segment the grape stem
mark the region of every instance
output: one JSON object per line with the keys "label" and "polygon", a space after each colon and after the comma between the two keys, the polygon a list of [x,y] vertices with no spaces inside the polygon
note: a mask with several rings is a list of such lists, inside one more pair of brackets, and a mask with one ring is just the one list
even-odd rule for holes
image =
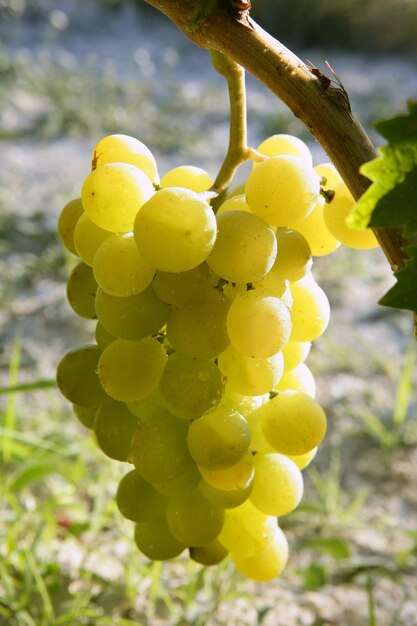
{"label": "grape stem", "polygon": [[[378,155],[364,130],[352,112],[347,94],[342,84],[328,77],[312,65],[308,66],[282,44],[262,29],[249,15],[249,10],[240,10],[232,0],[212,0],[205,11],[201,12],[202,0],[144,0],[172,20],[182,32],[198,46],[221,53],[230,59],[230,63],[235,63],[248,71],[281,99],[306,126],[325,151],[338,170],[355,199],[359,199],[371,182],[359,173],[360,166]],[[404,266],[406,257],[402,249],[406,245],[400,229],[373,229],[382,249],[394,273]],[[220,189],[227,185],[227,171],[236,156],[229,150],[214,186]],[[237,132],[237,127],[231,130],[231,134]],[[242,142],[238,150],[243,150]]]}

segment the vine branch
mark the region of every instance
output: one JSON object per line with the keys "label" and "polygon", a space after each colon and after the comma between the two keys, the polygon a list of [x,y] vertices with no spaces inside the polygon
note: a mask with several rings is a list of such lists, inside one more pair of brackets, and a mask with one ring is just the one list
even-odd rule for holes
{"label": "vine branch", "polygon": [[[325,151],[338,170],[355,199],[359,198],[371,183],[359,173],[360,166],[377,156],[376,151],[362,127],[352,112],[346,92],[340,82],[328,78],[313,66],[309,67],[282,44],[271,36],[250,18],[248,10],[238,10],[245,7],[250,3],[227,0],[212,0],[208,3],[204,0],[144,0],[166,15],[192,42],[201,47],[220,52],[248,71],[283,101],[306,126]],[[382,249],[394,272],[404,266],[405,257],[402,248],[406,245],[400,229],[375,229],[374,231]]]}

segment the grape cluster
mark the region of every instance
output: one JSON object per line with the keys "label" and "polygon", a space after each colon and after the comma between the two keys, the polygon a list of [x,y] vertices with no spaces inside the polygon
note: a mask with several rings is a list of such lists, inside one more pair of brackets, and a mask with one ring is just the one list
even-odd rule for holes
{"label": "grape cluster", "polygon": [[377,244],[371,231],[352,231],[344,220],[354,202],[334,167],[328,163],[313,167],[311,154],[302,140],[286,135],[271,136],[257,148],[265,160],[255,163],[245,185],[228,193],[215,211],[205,199],[213,181],[203,169],[190,166],[174,168],[159,180],[154,156],[139,139],[115,134],[101,140],[94,149],[91,172],[85,179],[80,197],[68,203],[60,214],[58,232],[65,247],[80,258],[68,278],[67,293],[69,304],[78,315],[96,321],[95,341],[68,352],[58,364],[57,379],[61,392],[72,403],[77,418],[92,431],[98,446],[108,457],[133,465],[119,484],[116,499],[121,513],[135,524],[135,542],[142,553],[154,560],[170,559],[188,549],[191,558],[205,565],[217,564],[229,554],[238,570],[249,577],[263,582],[280,575],[288,559],[288,543],[277,521],[297,507],[304,491],[301,471],[313,458],[326,430],[326,415],[315,399],[315,381],[305,362],[312,344],[327,328],[330,311],[328,299],[312,275],[312,256],[328,255],[342,243],[355,247],[371,247]]}

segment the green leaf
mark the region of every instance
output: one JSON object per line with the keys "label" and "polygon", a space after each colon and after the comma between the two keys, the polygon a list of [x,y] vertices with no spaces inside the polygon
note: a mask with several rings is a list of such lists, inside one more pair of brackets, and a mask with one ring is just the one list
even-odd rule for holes
{"label": "green leaf", "polygon": [[311,563],[304,572],[304,585],[307,590],[315,590],[320,588],[324,586],[328,581],[329,577],[327,569],[323,566],[319,564]]}
{"label": "green leaf", "polygon": [[[410,259],[406,263],[405,267],[398,271],[395,275],[397,279],[397,283],[387,292],[379,302],[380,305],[417,311],[417,245],[409,246],[404,249]],[[417,186],[416,188],[416,196],[417,194]]]}
{"label": "green leaf", "polygon": [[374,128],[390,142],[384,147],[379,149],[379,157],[362,166],[361,173],[370,179],[373,183],[360,199],[349,217],[348,222],[351,227],[363,228],[368,226],[385,228],[398,227],[403,228],[406,236],[413,234],[417,228],[417,101],[408,104],[409,113],[394,118],[376,123]]}

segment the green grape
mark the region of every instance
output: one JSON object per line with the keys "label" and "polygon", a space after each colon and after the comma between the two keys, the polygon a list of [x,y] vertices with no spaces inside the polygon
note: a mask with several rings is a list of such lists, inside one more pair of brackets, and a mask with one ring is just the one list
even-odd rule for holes
{"label": "green grape", "polygon": [[308,366],[301,362],[298,366],[290,370],[285,370],[279,382],[274,388],[279,391],[292,390],[303,392],[315,399],[316,394],[316,384],[312,373]]}
{"label": "green grape", "polygon": [[227,381],[224,388],[224,393],[220,405],[226,407],[236,410],[244,417],[252,413],[257,408],[262,405],[265,401],[269,400],[269,394],[265,394],[256,396],[249,396],[240,394],[234,391]]}
{"label": "green grape", "polygon": [[287,308],[280,299],[270,296],[266,291],[254,289],[237,296],[230,306],[227,319],[227,328],[230,341],[236,350],[247,356],[259,358],[268,358],[280,351],[289,339],[291,332],[291,319]]}
{"label": "green grape", "polygon": [[242,489],[248,482],[252,480],[254,472],[254,467],[252,455],[248,450],[237,463],[225,469],[219,470],[210,470],[203,467],[199,467],[199,471],[203,479],[210,485],[217,489],[229,491],[231,490]]}
{"label": "green grape", "polygon": [[144,143],[133,137],[121,134],[112,134],[101,139],[95,147],[93,152],[92,161],[92,168],[93,170],[107,163],[127,163],[135,166],[141,170],[153,181],[157,178],[157,168],[154,156]]}
{"label": "green grape", "polygon": [[215,286],[219,279],[211,270],[205,262],[192,269],[184,272],[177,273],[160,271],[156,271],[152,286],[157,296],[164,302],[176,308],[182,308],[196,305],[207,293],[211,287]]}
{"label": "green grape", "polygon": [[211,176],[202,168],[190,165],[185,165],[174,168],[161,177],[160,186],[163,187],[179,187],[188,189],[198,193],[209,190],[213,183],[214,182]]}
{"label": "green grape", "polygon": [[371,249],[378,246],[378,241],[370,228],[360,229],[352,228],[348,226],[347,219],[355,204],[355,200],[344,183],[341,183],[335,187],[335,195],[331,202],[325,204],[323,208],[323,215],[326,226],[332,235],[345,246],[356,249]]}
{"label": "green grape", "polygon": [[151,283],[155,273],[155,269],[142,256],[137,247],[132,233],[113,234],[104,241],[95,254],[93,266],[94,275],[99,286],[106,292],[114,296],[127,297],[140,293]]}
{"label": "green grape", "polygon": [[173,482],[184,477],[192,471],[193,465],[187,446],[187,438],[188,424],[162,409],[150,419],[140,421],[133,440],[131,452],[131,458],[136,468],[145,480],[155,485],[162,483]]}
{"label": "green grape", "polygon": [[84,212],[84,209],[82,203],[81,198],[76,198],[67,203],[62,209],[58,219],[57,231],[61,242],[68,251],[77,256],[77,251],[74,242],[74,231],[78,220]]}
{"label": "green grape", "polygon": [[249,498],[253,484],[253,475],[242,487],[231,490],[218,489],[208,483],[203,479],[200,484],[200,489],[207,499],[214,504],[224,509],[229,509],[238,507]]}
{"label": "green grape", "polygon": [[[281,155],[290,155],[302,158],[307,163],[311,166],[313,161],[311,153],[307,145],[300,139],[294,136],[286,134],[276,134],[267,138],[258,146],[257,151],[269,157],[273,157]],[[254,167],[256,167],[258,163],[254,162]]]}
{"label": "green grape", "polygon": [[313,341],[323,334],[327,327],[330,319],[330,305],[326,295],[319,285],[308,274],[306,277],[296,282],[291,284],[291,291],[293,299],[293,304],[291,313],[292,325],[292,331],[290,337],[292,341],[303,342]]}
{"label": "green grape", "polygon": [[335,167],[332,162],[325,162],[315,166],[314,168],[319,177],[326,179],[323,185],[324,189],[333,189],[339,184],[343,182],[342,178]]}
{"label": "green grape", "polygon": [[319,448],[317,446],[308,452],[302,455],[286,455],[289,459],[293,461],[300,470],[305,469],[312,461],[315,457]]}
{"label": "green grape", "polygon": [[304,277],[311,269],[312,265],[312,258],[310,249],[307,241],[300,233],[295,230],[284,228],[277,229],[276,237],[278,245],[278,254],[274,264],[274,269],[275,275],[283,280],[288,280],[291,282],[297,281]]}
{"label": "green grape", "polygon": [[97,443],[101,450],[110,458],[124,462],[129,461],[130,449],[133,437],[137,427],[138,421],[136,417],[128,410],[124,403],[110,400],[100,405],[97,411],[94,424],[94,431]]}
{"label": "green grape", "polygon": [[165,409],[159,387],[157,389],[143,399],[130,402],[125,402],[130,411],[142,421],[151,418],[159,413],[161,409]]}
{"label": "green grape", "polygon": [[196,267],[205,261],[213,248],[216,237],[216,219],[210,205],[194,192],[180,187],[170,187],[158,191],[141,208],[137,215],[134,226],[135,237],[138,248],[146,259],[157,269],[169,272],[182,272]]}
{"label": "green grape", "polygon": [[60,361],[57,367],[57,385],[63,395],[72,403],[84,407],[91,407],[99,405],[106,398],[106,394],[100,383],[97,372],[99,357],[100,359],[101,351],[96,345],[86,345],[67,352]]}
{"label": "green grape", "polygon": [[171,559],[180,555],[187,546],[181,542],[174,536],[169,528],[165,516],[158,519],[142,522],[136,524],[135,529],[134,539],[137,546],[142,553],[150,559],[154,561]]}
{"label": "green grape", "polygon": [[303,479],[300,470],[293,461],[281,454],[274,453],[262,454],[258,453],[254,459],[255,474],[253,488],[250,497],[252,504],[258,509],[266,515],[283,516],[294,510],[300,502],[303,494]]}
{"label": "green grape", "polygon": [[86,213],[83,213],[78,220],[74,232],[74,244],[78,255],[88,266],[93,266],[93,261],[96,251],[100,246],[111,234],[111,232],[103,229],[98,226],[88,217]]}
{"label": "green grape", "polygon": [[313,256],[325,256],[335,251],[341,244],[330,232],[325,223],[323,212],[325,201],[324,197],[320,196],[311,213],[302,221],[296,224],[297,231],[305,237],[312,252]]}
{"label": "green grape", "polygon": [[229,302],[217,289],[212,289],[192,307],[172,310],[168,319],[166,332],[169,343],[176,351],[193,358],[207,359],[216,357],[226,348],[229,343],[226,324]]}
{"label": "green grape", "polygon": [[147,337],[138,341],[134,341],[122,339],[117,339],[111,343],[103,350],[98,363],[98,375],[101,383],[107,394],[114,399],[126,402],[140,400],[148,395],[158,387],[167,359],[165,348],[153,337]]}
{"label": "green grape", "polygon": [[240,353],[231,346],[228,346],[225,351],[220,354],[218,358],[218,364],[221,372],[227,378],[230,388],[240,394],[251,396],[259,396],[275,388],[279,381],[283,373],[284,362],[282,352],[278,352],[270,357],[266,358],[254,358]]}
{"label": "green grape", "polygon": [[95,337],[97,344],[102,351],[112,342],[116,339],[116,337],[107,332],[100,322],[97,322],[95,330]]}
{"label": "green grape", "polygon": [[227,557],[229,553],[216,538],[215,540],[202,547],[191,547],[189,550],[190,558],[197,563],[207,566],[217,565]]}
{"label": "green grape", "polygon": [[268,541],[274,534],[277,527],[277,521],[275,517],[265,515],[254,506],[249,499],[238,507],[226,510],[224,524],[219,539],[223,546],[233,554],[237,553],[243,557],[248,557],[256,554],[262,551],[266,545]]}
{"label": "green grape", "polygon": [[240,283],[246,283],[260,280],[271,269],[277,254],[277,241],[273,230],[262,220],[251,213],[243,211],[226,211],[217,216],[217,237],[213,249],[207,259],[207,264],[220,277],[231,282]]}
{"label": "green grape", "polygon": [[154,193],[153,185],[145,173],[133,165],[125,163],[106,163],[91,172],[85,180],[82,189],[82,202],[86,213],[91,220],[102,229],[113,232],[127,232],[132,231],[137,212],[142,206]]}
{"label": "green grape", "polygon": [[199,466],[212,470],[219,470],[227,468],[237,463],[245,454],[249,448],[250,440],[250,431],[246,420],[236,411],[228,407],[218,406],[193,422],[190,426],[188,434],[188,447],[192,457]]}
{"label": "green grape", "polygon": [[326,417],[323,410],[316,400],[305,394],[297,391],[288,390],[280,393],[258,409],[256,411],[262,422],[262,428],[266,439],[276,452],[287,455],[301,455],[307,453],[320,444],[326,433]]}
{"label": "green grape", "polygon": [[252,212],[272,226],[293,227],[293,225],[305,218],[312,210],[317,200],[320,189],[320,183],[319,178],[312,166],[299,157],[291,156],[276,156],[268,159],[257,165],[249,175],[246,184],[245,190],[247,202]]}
{"label": "green grape", "polygon": [[108,333],[122,339],[139,340],[160,330],[164,325],[168,317],[169,307],[156,296],[150,285],[145,290],[132,296],[126,297],[113,296],[99,288],[97,292],[95,304],[97,317],[99,321]]}
{"label": "green grape", "polygon": [[160,389],[164,402],[169,410],[178,417],[189,420],[198,417],[218,404],[222,396],[223,390],[223,384],[221,374],[216,364],[208,360],[194,359],[179,353],[173,353],[169,358],[163,373],[160,384]]}
{"label": "green grape", "polygon": [[89,429],[93,429],[95,417],[98,407],[96,406],[88,407],[84,407],[73,404],[73,409],[74,413],[82,425]]}
{"label": "green grape", "polygon": [[95,300],[97,289],[97,283],[94,277],[91,267],[82,262],[73,268],[68,279],[66,292],[68,302],[76,314],[87,319],[92,319],[96,318],[95,304]]}
{"label": "green grape", "polygon": [[250,213],[250,209],[246,201],[246,198],[244,193],[244,186],[243,184],[242,192],[228,197],[220,206],[217,211],[216,215],[218,216],[223,213],[229,211],[244,211]]}
{"label": "green grape", "polygon": [[197,465],[192,461],[186,472],[179,476],[175,476],[164,480],[162,479],[153,485],[156,490],[165,496],[170,498],[175,497],[180,494],[183,494],[189,492],[197,487],[201,481],[201,477]]}
{"label": "green grape", "polygon": [[287,563],[289,554],[288,542],[282,530],[277,526],[274,532],[261,551],[251,556],[244,556],[239,553],[233,553],[231,557],[236,568],[242,575],[259,582],[268,582],[281,575]]}
{"label": "green grape", "polygon": [[123,477],[118,486],[116,497],[117,506],[124,517],[132,521],[139,522],[143,522],[156,519],[162,517],[165,513],[167,503],[167,499],[157,492],[153,486],[142,478],[135,468]]}
{"label": "green grape", "polygon": [[302,342],[298,342],[290,340],[283,348],[282,352],[284,359],[284,367],[287,371],[292,369],[296,367],[301,363],[305,361],[309,354],[311,347],[311,341]]}
{"label": "green grape", "polygon": [[208,501],[203,494],[200,489],[196,488],[190,492],[186,492],[171,499],[168,504],[167,509],[167,517],[168,525],[173,535],[181,542],[189,546],[196,547],[203,547],[214,541],[218,536],[222,528],[224,519],[224,510]]}

